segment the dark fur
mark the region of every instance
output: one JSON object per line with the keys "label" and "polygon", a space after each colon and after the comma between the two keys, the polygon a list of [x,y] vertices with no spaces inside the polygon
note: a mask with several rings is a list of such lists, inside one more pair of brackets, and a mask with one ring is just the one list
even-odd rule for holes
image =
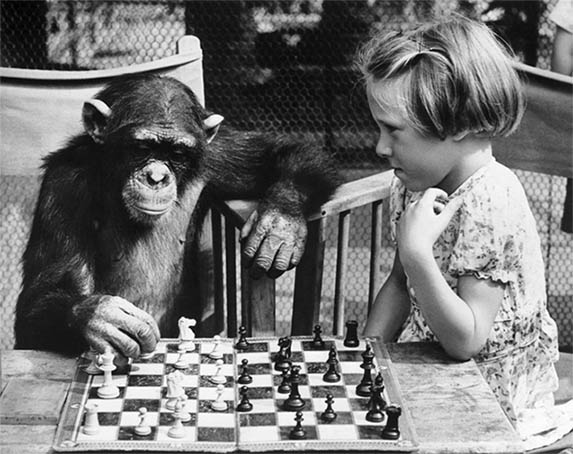
{"label": "dark fur", "polygon": [[[201,217],[196,204],[198,196],[190,190],[201,179],[207,182],[205,194],[237,198],[262,198],[262,208],[278,209],[288,215],[306,214],[329,198],[339,181],[333,162],[320,150],[312,146],[295,143],[285,138],[225,130],[224,125],[213,142],[206,144],[202,121],[207,114],[187,87],[171,79],[149,76],[128,79],[103,90],[97,97],[105,101],[114,113],[106,132],[106,146],[96,144],[86,133],[73,138],[68,145],[44,159],[44,174],[29,241],[23,259],[23,287],[17,304],[15,329],[16,347],[78,353],[87,347],[81,333],[81,325],[104,295],[119,295],[155,316],[163,335],[174,335],[182,304],[194,300],[190,284],[192,247]],[[121,187],[124,180],[151,157],[169,163],[177,182],[177,202],[171,211],[152,224],[134,222],[127,214],[121,199]],[[168,141],[152,148],[147,156],[126,154],[125,132],[136,125],[156,124],[167,120],[175,123],[180,131],[197,139],[198,145],[191,151],[178,156]]]}

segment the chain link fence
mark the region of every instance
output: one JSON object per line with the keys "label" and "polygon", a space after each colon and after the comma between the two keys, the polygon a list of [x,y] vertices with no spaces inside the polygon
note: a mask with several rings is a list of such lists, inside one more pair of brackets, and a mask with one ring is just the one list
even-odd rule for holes
{"label": "chain link fence", "polygon": [[[0,6],[1,65],[9,67],[76,70],[111,68],[154,60],[174,54],[176,41],[186,33],[198,36],[203,46],[206,105],[209,109],[225,116],[227,123],[239,129],[263,128],[316,140],[335,156],[348,178],[352,179],[378,172],[379,164],[373,151],[377,133],[370,117],[362,90],[352,64],[355,48],[377,29],[403,30],[430,17],[457,12],[486,22],[509,42],[520,61],[545,69],[549,67],[554,26],[547,18],[556,1],[422,0],[380,1],[373,0],[197,1],[2,1]],[[572,237],[559,229],[566,179],[520,171],[519,175],[526,189],[539,225],[546,260],[550,311],[559,323],[561,348],[571,350],[573,344],[572,285]],[[13,343],[12,326],[13,312],[20,285],[20,259],[26,240],[38,183],[35,179],[25,181],[3,176],[0,185],[0,296],[2,303],[1,348],[10,348]],[[366,316],[370,214],[367,207],[354,212],[347,287],[348,317],[363,323]],[[293,276],[288,275],[278,280],[278,334],[286,334],[290,321]],[[323,289],[326,315],[333,301],[333,271],[335,264],[336,226],[329,226]],[[392,254],[387,231],[384,235],[383,274],[388,273]]]}

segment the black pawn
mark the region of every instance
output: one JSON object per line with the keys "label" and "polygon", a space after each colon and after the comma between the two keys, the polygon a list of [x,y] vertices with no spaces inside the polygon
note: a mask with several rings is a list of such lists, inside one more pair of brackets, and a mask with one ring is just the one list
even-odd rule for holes
{"label": "black pawn", "polygon": [[241,362],[242,364],[242,370],[240,375],[237,380],[238,383],[244,385],[252,383],[253,379],[252,376],[249,375],[248,370],[248,361],[245,357]]}
{"label": "black pawn", "polygon": [[395,440],[400,437],[400,433],[398,423],[399,416],[401,415],[401,408],[395,405],[391,405],[386,408],[387,419],[387,423],[382,431],[382,438],[385,439]]}
{"label": "black pawn", "polygon": [[357,332],[358,324],[356,320],[351,320],[346,322],[346,336],[344,340],[343,345],[347,347],[359,347],[359,341]]}
{"label": "black pawn", "polygon": [[374,353],[373,353],[370,345],[368,344],[365,351],[362,354],[363,361],[360,367],[364,369],[364,373],[360,383],[356,386],[356,394],[363,397],[367,397],[371,395],[371,389],[373,382],[371,374],[371,370],[375,368],[373,363],[374,357]]}
{"label": "black pawn", "polygon": [[296,424],[290,433],[290,438],[292,439],[296,439],[298,440],[306,438],[306,431],[303,429],[302,424],[303,417],[302,412],[298,411],[297,412],[295,418]]}
{"label": "black pawn", "polygon": [[305,401],[301,397],[299,390],[299,385],[301,381],[300,372],[300,366],[293,366],[291,370],[290,377],[290,382],[291,390],[288,398],[284,401],[283,408],[287,411],[297,411],[302,409],[305,405]]}
{"label": "black pawn", "polygon": [[237,411],[242,412],[248,412],[252,410],[253,406],[250,402],[248,398],[248,390],[247,386],[242,386],[242,387],[240,391],[241,396],[241,400],[237,406]]}
{"label": "black pawn", "polygon": [[329,356],[327,362],[328,368],[323,377],[323,381],[331,383],[338,382],[341,378],[341,377],[337,370],[338,361],[335,348],[336,347],[332,346],[329,352]]}
{"label": "black pawn", "polygon": [[247,350],[249,346],[249,344],[246,338],[246,329],[244,326],[240,326],[238,331],[239,337],[239,338],[236,344],[235,343],[235,348],[238,350]]}
{"label": "black pawn", "polygon": [[325,343],[321,336],[322,332],[322,330],[321,326],[317,324],[314,328],[313,330],[314,334],[314,337],[311,343],[312,347],[319,349],[324,348],[325,344]]}
{"label": "black pawn", "polygon": [[335,411],[333,410],[332,405],[334,401],[332,394],[327,394],[326,399],[326,401],[325,401],[327,405],[325,410],[321,415],[321,419],[325,422],[330,422],[336,419],[337,415]]}
{"label": "black pawn", "polygon": [[277,392],[281,394],[287,394],[291,392],[290,379],[289,374],[290,368],[287,368],[282,370],[282,380],[277,389]]}
{"label": "black pawn", "polygon": [[290,369],[292,365],[292,361],[290,360],[291,352],[291,347],[292,341],[289,337],[284,337],[279,339],[279,351],[276,355],[275,360],[275,364],[274,368],[278,371],[282,371],[286,369]]}

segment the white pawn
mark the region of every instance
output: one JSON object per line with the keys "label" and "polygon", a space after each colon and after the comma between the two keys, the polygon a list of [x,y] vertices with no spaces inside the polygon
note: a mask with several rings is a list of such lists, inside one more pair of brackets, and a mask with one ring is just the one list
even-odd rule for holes
{"label": "white pawn", "polygon": [[222,353],[219,349],[221,340],[221,338],[218,334],[213,337],[214,341],[214,345],[212,350],[209,355],[209,357],[216,360],[216,359],[220,359],[224,358]]}
{"label": "white pawn", "polygon": [[146,420],[147,410],[145,407],[141,407],[140,409],[139,407],[139,419],[140,417],[139,425],[135,427],[135,433],[140,436],[146,436],[150,434],[151,432],[151,427],[147,424]]}
{"label": "white pawn", "polygon": [[173,424],[168,431],[168,436],[172,438],[183,438],[185,435],[185,429],[182,423],[182,403],[179,399],[176,404],[175,411],[173,414],[174,420]]}
{"label": "white pawn", "polygon": [[99,420],[97,411],[98,405],[93,403],[86,405],[85,410],[85,418],[84,425],[82,429],[83,433],[87,435],[94,435],[98,433],[100,428]]}
{"label": "white pawn", "polygon": [[213,375],[210,379],[212,383],[217,384],[225,384],[227,380],[226,375],[225,377],[222,373],[223,360],[222,359],[218,359],[217,361],[216,359],[216,365],[217,367],[215,375]]}
{"label": "white pawn", "polygon": [[220,384],[218,385],[217,386],[217,396],[215,400],[211,404],[211,406],[214,411],[218,411],[220,412],[225,411],[228,409],[228,405],[224,399],[223,400],[224,385]]}
{"label": "white pawn", "polygon": [[111,351],[110,347],[106,347],[105,353],[101,355],[98,362],[100,363],[99,367],[104,373],[104,380],[102,386],[98,387],[97,393],[98,397],[102,398],[107,399],[115,398],[119,396],[119,388],[113,383],[112,372],[117,368],[113,363],[114,359],[114,355]]}
{"label": "white pawn", "polygon": [[179,357],[178,357],[177,361],[174,365],[175,368],[180,369],[185,369],[189,366],[189,362],[185,359],[186,353],[186,349],[182,346],[184,345],[180,345],[178,348]]}
{"label": "white pawn", "polygon": [[90,348],[87,354],[87,355],[90,360],[91,361],[89,365],[84,369],[87,374],[92,375],[97,375],[102,374],[102,370],[99,368],[98,363],[98,355],[96,350],[92,348]]}

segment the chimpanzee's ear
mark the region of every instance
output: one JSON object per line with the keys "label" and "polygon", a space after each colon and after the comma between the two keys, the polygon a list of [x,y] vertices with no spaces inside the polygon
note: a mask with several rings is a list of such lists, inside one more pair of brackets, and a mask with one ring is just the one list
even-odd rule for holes
{"label": "chimpanzee's ear", "polygon": [[207,137],[207,142],[210,143],[214,138],[217,133],[221,123],[224,119],[224,117],[220,115],[216,114],[211,114],[206,117],[203,121],[204,126]]}
{"label": "chimpanzee's ear", "polygon": [[87,132],[96,143],[103,143],[104,131],[109,117],[111,113],[111,110],[106,103],[98,99],[91,99],[84,103],[82,114],[83,122],[85,131]]}

